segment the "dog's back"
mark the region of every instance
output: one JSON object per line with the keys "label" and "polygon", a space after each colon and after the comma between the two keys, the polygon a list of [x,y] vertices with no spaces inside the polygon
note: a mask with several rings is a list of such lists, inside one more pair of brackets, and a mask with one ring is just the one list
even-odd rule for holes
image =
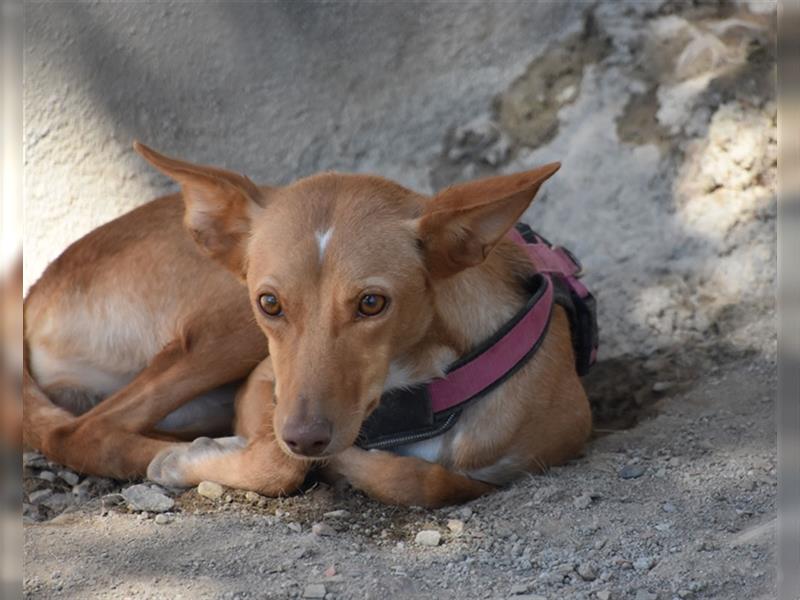
{"label": "dog's back", "polygon": [[56,403],[78,414],[127,384],[165,345],[178,336],[187,339],[190,326],[200,326],[210,311],[224,311],[226,315],[240,313],[242,319],[248,319],[251,313],[243,287],[227,270],[202,255],[182,225],[184,208],[180,195],[176,194],[154,200],[94,230],[74,243],[47,268],[38,282],[32,287],[24,304],[25,334],[28,367],[36,381]]}

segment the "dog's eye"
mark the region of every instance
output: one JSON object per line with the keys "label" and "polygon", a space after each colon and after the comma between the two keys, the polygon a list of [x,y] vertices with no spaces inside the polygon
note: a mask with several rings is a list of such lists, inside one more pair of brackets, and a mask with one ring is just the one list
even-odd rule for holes
{"label": "dog's eye", "polygon": [[387,305],[387,299],[385,296],[374,294],[365,294],[360,298],[358,311],[360,316],[370,317],[378,315],[384,310]]}
{"label": "dog's eye", "polygon": [[275,294],[271,293],[260,294],[258,299],[259,305],[261,309],[267,316],[274,317],[282,316],[283,313],[281,303]]}

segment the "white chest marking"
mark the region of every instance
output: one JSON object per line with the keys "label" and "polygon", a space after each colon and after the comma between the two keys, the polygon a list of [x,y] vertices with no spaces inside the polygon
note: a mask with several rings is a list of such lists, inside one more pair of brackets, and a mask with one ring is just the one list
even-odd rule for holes
{"label": "white chest marking", "polygon": [[332,227],[323,232],[318,231],[315,234],[318,246],[320,262],[323,262],[324,254],[333,232],[334,227]]}
{"label": "white chest marking", "polygon": [[417,383],[414,379],[410,369],[398,362],[392,362],[390,365],[388,374],[384,386],[384,392],[400,388],[409,388]]}
{"label": "white chest marking", "polygon": [[397,447],[391,451],[402,456],[409,456],[418,458],[433,463],[437,462],[441,452],[442,446],[442,440],[443,436],[439,435],[430,439]]}

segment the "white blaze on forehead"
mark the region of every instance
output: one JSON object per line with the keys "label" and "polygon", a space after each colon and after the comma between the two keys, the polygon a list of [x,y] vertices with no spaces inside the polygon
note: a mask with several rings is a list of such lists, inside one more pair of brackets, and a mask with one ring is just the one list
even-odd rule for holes
{"label": "white blaze on forehead", "polygon": [[319,251],[320,262],[322,262],[326,248],[329,242],[333,232],[333,226],[325,231],[317,231],[315,234]]}

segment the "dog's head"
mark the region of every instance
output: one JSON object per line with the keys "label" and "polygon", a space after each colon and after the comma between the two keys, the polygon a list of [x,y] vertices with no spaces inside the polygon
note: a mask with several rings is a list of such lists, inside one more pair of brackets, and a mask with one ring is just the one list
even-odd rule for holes
{"label": "dog's head", "polygon": [[260,188],[241,175],[215,168],[199,166],[167,158],[137,143],[136,150],[154,166],[180,183],[186,207],[184,223],[202,250],[234,272],[246,284],[257,322],[267,336],[275,377],[275,435],[286,451],[300,456],[319,457],[336,453],[353,444],[366,417],[374,410],[384,390],[392,361],[406,354],[427,336],[437,315],[436,283],[481,263],[526,209],[541,184],[559,168],[557,162],[528,172],[454,186],[430,199],[377,176],[323,173],[280,188]]}

